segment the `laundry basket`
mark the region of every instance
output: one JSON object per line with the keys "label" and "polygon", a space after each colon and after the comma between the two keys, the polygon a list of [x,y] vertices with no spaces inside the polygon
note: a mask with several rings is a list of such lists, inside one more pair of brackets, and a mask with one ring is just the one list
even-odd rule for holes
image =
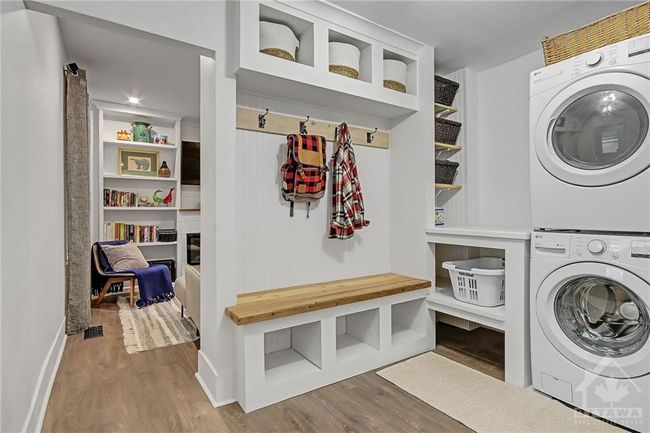
{"label": "laundry basket", "polygon": [[477,305],[489,307],[499,306],[505,304],[505,288],[504,284],[505,278],[504,262],[502,258],[490,257],[484,257],[475,259],[460,261],[453,261],[443,262],[442,267],[449,271],[455,298],[461,301]]}

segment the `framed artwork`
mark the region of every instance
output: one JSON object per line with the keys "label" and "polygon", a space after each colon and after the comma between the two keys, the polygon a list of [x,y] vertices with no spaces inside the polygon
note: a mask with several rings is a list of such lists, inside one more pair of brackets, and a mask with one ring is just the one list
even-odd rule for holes
{"label": "framed artwork", "polygon": [[123,148],[120,148],[118,154],[118,159],[119,175],[126,175],[149,176],[155,177],[157,174],[159,162],[159,151],[136,150]]}

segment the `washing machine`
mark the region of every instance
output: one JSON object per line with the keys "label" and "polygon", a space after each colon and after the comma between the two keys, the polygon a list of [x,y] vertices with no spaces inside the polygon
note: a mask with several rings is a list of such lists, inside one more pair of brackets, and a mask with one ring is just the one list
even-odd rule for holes
{"label": "washing machine", "polygon": [[533,228],[591,230],[650,233],[650,136],[649,131],[650,95],[650,35],[645,35],[587,53],[532,72],[530,76],[530,125],[531,216]]}
{"label": "washing machine", "polygon": [[639,432],[650,433],[650,236],[630,236],[577,232],[534,232],[531,244],[531,294],[530,299],[531,363],[534,388],[571,405]]}

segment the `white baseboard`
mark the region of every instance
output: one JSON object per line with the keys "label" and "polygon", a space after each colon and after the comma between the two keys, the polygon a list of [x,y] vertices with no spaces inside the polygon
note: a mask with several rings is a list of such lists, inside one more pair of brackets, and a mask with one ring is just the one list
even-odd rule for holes
{"label": "white baseboard", "polygon": [[213,407],[215,408],[229,404],[237,401],[235,398],[219,400],[215,397],[217,394],[219,375],[209,360],[205,356],[202,351],[198,350],[198,371],[195,375],[196,378]]}
{"label": "white baseboard", "polygon": [[32,433],[41,431],[49,399],[62,356],[67,338],[65,331],[66,318],[64,316],[50,349],[43,363],[33,396],[31,405],[22,429],[22,433]]}

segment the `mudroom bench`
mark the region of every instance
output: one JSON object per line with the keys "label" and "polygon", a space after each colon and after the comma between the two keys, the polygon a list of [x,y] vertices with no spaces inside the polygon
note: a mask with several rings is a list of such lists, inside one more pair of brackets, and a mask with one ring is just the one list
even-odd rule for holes
{"label": "mudroom bench", "polygon": [[303,393],[426,351],[433,347],[433,322],[425,301],[431,286],[430,281],[389,273],[384,274],[242,294],[238,296],[237,305],[226,308],[226,314],[237,325],[238,353],[240,369],[238,373],[239,402],[246,413]]}

